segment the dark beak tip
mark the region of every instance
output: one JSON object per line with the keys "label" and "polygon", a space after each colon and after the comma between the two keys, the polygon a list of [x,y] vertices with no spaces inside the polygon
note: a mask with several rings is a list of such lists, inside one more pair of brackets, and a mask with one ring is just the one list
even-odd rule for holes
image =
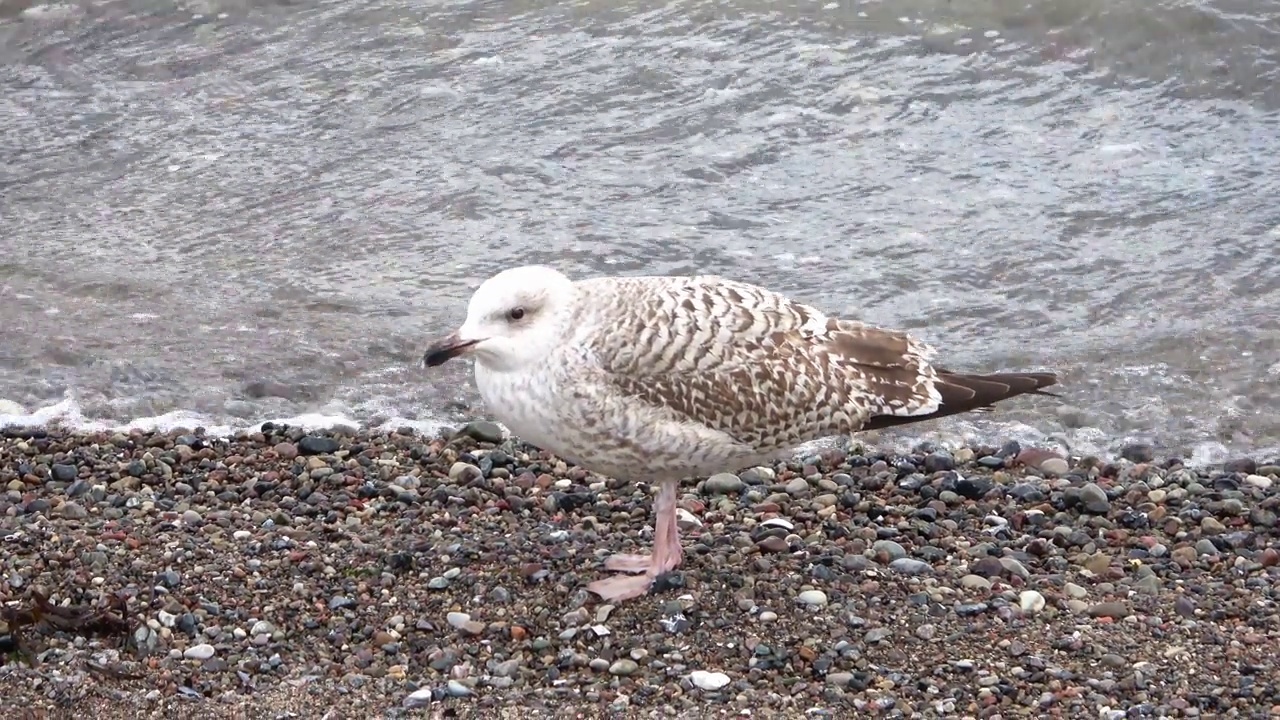
{"label": "dark beak tip", "polygon": [[479,341],[472,341],[460,342],[454,339],[450,339],[430,347],[424,354],[422,360],[425,367],[429,368],[439,366],[450,360],[463,354]]}

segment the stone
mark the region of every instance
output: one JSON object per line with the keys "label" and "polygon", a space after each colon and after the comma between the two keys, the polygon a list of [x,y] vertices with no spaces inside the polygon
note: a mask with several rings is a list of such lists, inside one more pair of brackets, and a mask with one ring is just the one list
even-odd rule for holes
{"label": "stone", "polygon": [[1110,509],[1110,501],[1105,492],[1096,484],[1091,482],[1084,485],[1080,488],[1080,501],[1086,511],[1092,514],[1101,515],[1105,515],[1109,513]]}
{"label": "stone", "polygon": [[872,551],[877,559],[881,559],[886,564],[890,564],[894,561],[903,558],[907,557],[907,552],[900,543],[890,540],[878,540],[872,546]]}
{"label": "stone", "polygon": [[1019,595],[1019,605],[1023,612],[1030,614],[1039,612],[1045,608],[1046,601],[1043,595],[1039,592],[1035,590],[1024,590]]}
{"label": "stone", "polygon": [[464,434],[482,443],[497,444],[501,443],[504,437],[504,432],[499,424],[489,421],[480,420],[471,422],[465,425],[462,430]]}
{"label": "stone", "polygon": [[828,602],[828,598],[825,592],[818,590],[807,590],[798,594],[797,599],[800,603],[810,606],[825,606]]}
{"label": "stone", "polygon": [[629,676],[638,671],[639,667],[635,661],[628,658],[625,658],[614,661],[608,668],[608,672],[612,675],[619,676]]}
{"label": "stone", "polygon": [[[912,558],[900,558],[889,563],[890,570],[907,575],[916,576],[927,574],[932,572],[932,568],[927,562]],[[991,586],[988,582],[988,588]]]}
{"label": "stone", "polygon": [[183,657],[188,659],[205,660],[212,658],[216,651],[212,645],[207,643],[201,643],[188,648],[183,653]]}
{"label": "stone", "polygon": [[76,465],[55,463],[51,467],[50,472],[51,478],[56,481],[65,483],[69,483],[75,480],[78,475],[78,469]]}
{"label": "stone", "polygon": [[731,473],[718,473],[708,478],[703,485],[704,492],[715,495],[716,494],[726,495],[741,492],[746,485],[738,475]]}
{"label": "stone", "polygon": [[719,672],[712,672],[701,670],[696,670],[690,673],[690,680],[693,685],[701,689],[711,691],[718,690],[729,684],[730,679],[726,674]]}
{"label": "stone", "polygon": [[339,449],[340,445],[337,440],[328,437],[313,435],[304,436],[298,443],[297,448],[302,455],[309,455],[330,454],[335,452]]}
{"label": "stone", "polygon": [[1124,459],[1134,463],[1151,463],[1155,458],[1155,452],[1152,445],[1141,443],[1134,443],[1123,446],[1120,451],[1120,456]]}

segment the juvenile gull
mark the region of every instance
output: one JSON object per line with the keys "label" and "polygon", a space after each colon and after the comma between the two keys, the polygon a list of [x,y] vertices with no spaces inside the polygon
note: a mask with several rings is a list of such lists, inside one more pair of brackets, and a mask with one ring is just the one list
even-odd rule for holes
{"label": "juvenile gull", "polygon": [[934,349],[904,333],[826,316],[819,310],[760,287],[713,276],[605,277],[576,281],[547,266],[527,266],[505,270],[482,283],[470,300],[464,324],[426,350],[424,364],[434,367],[462,354],[474,355],[476,385],[491,413],[520,439],[601,475],[629,481],[646,478],[661,485],[654,509],[655,538],[652,555],[613,555],[604,564],[609,570],[637,574],[593,581],[588,588],[606,600],[617,601],[646,594],[654,579],[680,565],[682,556],[676,519],[677,486],[682,479],[769,463],[808,441],[979,410],[1019,394],[1038,394],[1057,381],[1051,373],[957,374],[930,364]]}

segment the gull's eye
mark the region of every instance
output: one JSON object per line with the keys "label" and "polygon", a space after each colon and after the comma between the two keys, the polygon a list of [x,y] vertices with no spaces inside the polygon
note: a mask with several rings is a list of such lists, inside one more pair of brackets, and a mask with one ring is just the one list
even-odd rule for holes
{"label": "gull's eye", "polygon": [[507,316],[511,321],[520,321],[525,315],[525,308],[517,306],[508,311]]}

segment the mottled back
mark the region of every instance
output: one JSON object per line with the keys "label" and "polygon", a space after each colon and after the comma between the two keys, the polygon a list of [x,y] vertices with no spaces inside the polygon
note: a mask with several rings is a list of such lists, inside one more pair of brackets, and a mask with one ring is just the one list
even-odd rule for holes
{"label": "mottled back", "polygon": [[570,331],[600,367],[604,380],[621,393],[723,433],[762,452],[782,450],[815,439],[858,431],[872,415],[912,416],[929,414],[940,406],[935,370],[929,365],[932,349],[902,333],[826,316],[818,310],[765,289],[712,276],[689,277],[617,277],[578,281],[579,311]]}

